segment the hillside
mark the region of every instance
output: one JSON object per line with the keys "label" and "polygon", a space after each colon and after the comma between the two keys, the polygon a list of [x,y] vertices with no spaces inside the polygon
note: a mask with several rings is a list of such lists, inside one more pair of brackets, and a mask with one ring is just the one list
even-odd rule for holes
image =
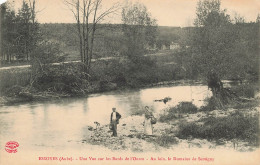
{"label": "hillside", "polygon": [[[40,27],[43,34],[44,38],[59,45],[62,51],[68,54],[67,60],[78,60],[77,54],[78,50],[78,44],[79,46],[77,34],[76,24],[61,24],[55,23],[57,24],[41,24]],[[101,24],[98,28],[95,41],[95,53],[94,58],[117,56],[122,49],[122,44],[124,41],[122,29],[122,25],[118,24]],[[158,35],[156,42],[156,46],[158,49],[162,49],[162,45],[169,46],[171,42],[187,45],[187,38],[189,33],[194,28],[190,27],[188,28],[159,26],[157,31]]]}

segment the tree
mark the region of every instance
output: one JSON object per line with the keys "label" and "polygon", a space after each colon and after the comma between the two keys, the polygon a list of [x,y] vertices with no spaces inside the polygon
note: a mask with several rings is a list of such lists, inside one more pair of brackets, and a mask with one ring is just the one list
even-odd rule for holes
{"label": "tree", "polygon": [[146,7],[142,4],[138,3],[133,4],[129,3],[122,9],[123,32],[125,37],[125,51],[124,53],[132,62],[137,63],[140,58],[144,55],[148,47],[153,47],[155,43],[157,34],[157,29],[156,20],[152,18]]}
{"label": "tree", "polygon": [[195,26],[200,27],[204,26],[207,22],[208,17],[210,13],[223,13],[226,11],[222,11],[220,8],[220,4],[221,4],[220,0],[203,0],[205,1],[200,0],[197,5],[196,12],[196,16],[197,16],[194,23]]}
{"label": "tree", "polygon": [[256,23],[260,23],[260,13],[259,13],[256,20]]}
{"label": "tree", "polygon": [[241,23],[239,24],[244,23],[245,23],[245,19],[242,15],[241,17],[238,13],[235,13],[234,20],[234,21],[236,24]]}
{"label": "tree", "polygon": [[5,3],[4,2],[1,6],[0,4],[0,56],[1,56],[0,58],[1,62],[4,58],[4,54],[3,47],[4,49],[3,44],[3,38],[2,38],[4,30],[3,29],[3,25],[6,12],[6,10],[7,8]]}
{"label": "tree", "polygon": [[[125,74],[126,81],[129,85],[134,87],[155,80],[154,76],[156,71],[156,65],[155,61],[148,56],[144,56],[148,49],[154,46],[156,42],[157,33],[157,29],[156,20],[152,18],[151,14],[147,10],[147,9],[143,4],[137,3],[133,4],[129,3],[122,9],[122,20],[123,24],[122,28],[124,41],[123,44],[123,48],[121,53],[126,57],[123,62],[124,66]],[[144,74],[150,73],[148,76]]]}
{"label": "tree", "polygon": [[5,3],[1,5],[1,51],[2,61],[6,61],[11,62],[12,59],[14,59],[14,55],[18,52],[17,45],[17,40],[18,36],[17,29],[18,29],[17,24],[17,20],[16,16],[15,11],[11,6],[11,4],[7,3]]}
{"label": "tree", "polygon": [[20,51],[17,57],[19,58],[17,59],[26,59],[28,62],[29,58],[29,48],[31,47],[30,43],[32,43],[31,40],[32,37],[30,36],[32,35],[30,32],[31,16],[31,12],[28,3],[27,3],[24,1],[23,1],[21,9],[19,9],[17,17],[18,21],[17,22],[19,26],[18,32],[19,34],[18,42],[18,46],[20,50]]}
{"label": "tree", "polygon": [[226,78],[231,75],[238,72],[234,72],[238,65],[241,65],[237,61],[237,59],[242,60],[238,54],[233,52],[237,47],[237,43],[240,43],[238,39],[239,35],[237,30],[231,22],[230,16],[225,11],[220,9],[221,4],[219,0],[202,0],[204,1],[199,1],[196,14],[198,15],[195,21],[196,29],[195,33],[193,35],[193,40],[191,48],[192,50],[192,60],[194,68],[207,80],[208,86],[212,91],[214,97],[219,106],[219,108],[223,108],[223,104],[228,102],[231,97],[231,93],[224,89],[221,79]]}
{"label": "tree", "polygon": [[5,60],[11,62],[12,59],[22,60],[26,59],[29,60],[30,54],[35,47],[38,40],[39,26],[35,19],[35,9],[32,9],[31,6],[35,7],[35,0],[31,3],[31,1],[29,0],[30,4],[34,5],[30,5],[24,0],[21,7],[16,14],[15,10],[11,6],[11,4],[7,3],[1,5],[1,32],[2,36],[1,37],[2,41],[1,44],[1,48],[2,60]]}
{"label": "tree", "polygon": [[77,28],[79,43],[79,49],[81,60],[81,61],[84,65],[83,69],[86,74],[89,75],[90,70],[91,66],[91,62],[93,55],[94,44],[96,29],[97,31],[97,25],[107,16],[117,11],[119,6],[119,4],[115,4],[111,7],[105,10],[101,10],[102,2],[104,0],[65,0],[65,2],[72,12],[74,16],[77,23]]}

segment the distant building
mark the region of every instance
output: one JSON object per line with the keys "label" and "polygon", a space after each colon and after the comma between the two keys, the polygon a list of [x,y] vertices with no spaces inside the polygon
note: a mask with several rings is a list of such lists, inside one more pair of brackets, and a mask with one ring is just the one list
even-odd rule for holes
{"label": "distant building", "polygon": [[170,50],[176,50],[180,49],[180,45],[177,43],[172,42],[170,45]]}

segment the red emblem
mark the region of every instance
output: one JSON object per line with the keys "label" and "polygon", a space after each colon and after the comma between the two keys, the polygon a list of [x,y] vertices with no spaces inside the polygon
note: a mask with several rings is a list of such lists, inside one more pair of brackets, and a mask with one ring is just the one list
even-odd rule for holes
{"label": "red emblem", "polygon": [[7,142],[5,146],[5,150],[9,153],[16,153],[17,151],[18,146],[19,148],[19,143],[14,141],[10,141],[8,142]]}

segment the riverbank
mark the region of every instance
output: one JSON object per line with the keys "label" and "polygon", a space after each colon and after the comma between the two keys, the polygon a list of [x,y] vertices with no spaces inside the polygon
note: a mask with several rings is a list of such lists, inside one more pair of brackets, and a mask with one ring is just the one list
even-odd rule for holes
{"label": "riverbank", "polygon": [[117,85],[115,84],[111,84],[101,90],[100,91],[100,87],[94,86],[90,86],[88,90],[89,92],[86,94],[73,95],[65,93],[51,92],[46,91],[42,92],[38,92],[33,90],[27,91],[29,90],[22,90],[25,88],[15,86],[11,92],[13,92],[9,94],[13,96],[1,96],[0,99],[0,106],[9,105],[20,103],[33,102],[40,102],[54,100],[58,100],[66,98],[72,98],[85,97],[91,94],[108,92],[117,90],[121,90],[136,89],[153,87],[170,86],[191,85],[203,85],[203,81],[183,80],[179,80],[177,81],[165,81],[156,83],[152,83],[147,85],[140,85],[139,87],[133,88],[125,86],[117,87]]}
{"label": "riverbank", "polygon": [[[138,152],[159,152],[168,149],[181,148],[179,149],[196,148],[202,148],[215,150],[218,149],[225,149],[238,151],[243,152],[253,151],[258,148],[245,140],[235,138],[231,139],[220,138],[215,140],[210,140],[191,137],[183,138],[179,135],[180,131],[180,127],[184,124],[195,123],[203,127],[207,127],[200,121],[212,118],[221,119],[224,117],[229,117],[241,112],[245,116],[255,116],[259,117],[260,108],[258,104],[258,106],[250,109],[235,109],[231,108],[226,110],[216,110],[208,112],[201,111],[194,114],[185,114],[180,117],[165,123],[163,122],[158,122],[153,126],[154,136],[147,136],[143,134],[144,130],[143,124],[144,116],[139,116],[135,115],[124,118],[120,120],[120,124],[118,126],[118,137],[111,137],[111,132],[108,125],[101,126],[96,129],[89,127],[90,134],[83,139],[82,139],[81,143],[85,143],[95,145],[100,145],[105,147],[111,150]],[[161,116],[157,113],[157,117]]]}

